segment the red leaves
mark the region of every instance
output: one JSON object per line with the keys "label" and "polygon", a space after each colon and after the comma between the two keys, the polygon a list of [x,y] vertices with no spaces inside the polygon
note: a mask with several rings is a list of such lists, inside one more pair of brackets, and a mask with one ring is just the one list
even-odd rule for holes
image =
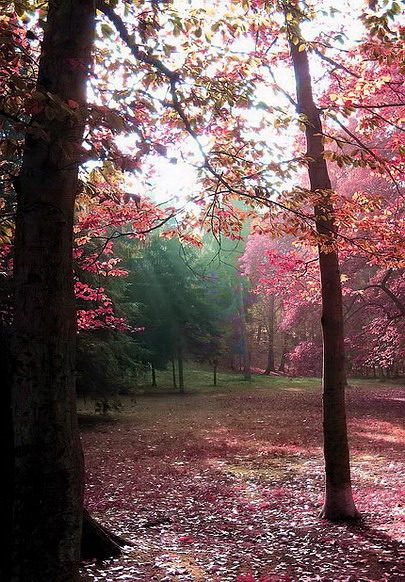
{"label": "red leaves", "polygon": [[78,109],[80,106],[81,105],[77,102],[73,100],[69,99],[68,101],[67,99],[67,105],[72,109]]}
{"label": "red leaves", "polygon": [[189,544],[193,543],[194,541],[194,540],[191,536],[187,535],[186,535],[178,538],[178,541],[182,543]]}

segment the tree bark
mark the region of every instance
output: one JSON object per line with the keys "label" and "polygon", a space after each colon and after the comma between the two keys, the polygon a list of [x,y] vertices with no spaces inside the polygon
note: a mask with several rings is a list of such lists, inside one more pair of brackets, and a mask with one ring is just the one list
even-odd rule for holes
{"label": "tree bark", "polygon": [[100,524],[91,516],[87,510],[83,511],[83,526],[80,557],[82,561],[89,560],[103,560],[120,556],[122,552],[121,548],[125,545],[132,545],[121,537],[117,536]]}
{"label": "tree bark", "polygon": [[10,339],[10,328],[1,322],[0,327],[0,368],[2,376],[2,386],[0,392],[0,402],[2,433],[3,467],[3,475],[1,480],[0,493],[1,514],[3,517],[3,521],[6,525],[8,533],[3,540],[2,544],[3,548],[2,557],[0,561],[0,580],[9,580],[11,575],[11,568],[13,507],[14,477],[14,443],[11,410],[11,392]]}
{"label": "tree bark", "polygon": [[[3,381],[1,393],[0,408],[2,412],[4,476],[1,481],[2,515],[6,524],[13,524],[14,484],[14,445],[11,406],[11,357],[10,350],[11,328],[1,323],[0,328],[0,366]],[[119,556],[122,552],[121,548],[125,545],[131,545],[131,543],[117,536],[96,522],[90,515],[87,510],[84,510],[81,544],[81,560],[95,559],[100,560]],[[11,577],[13,536],[9,535],[2,542],[3,554],[0,564],[0,581],[8,581]],[[10,533],[12,533],[12,525],[10,525]]]}
{"label": "tree bark", "polygon": [[[16,183],[17,209],[14,270],[15,302],[14,312],[12,402],[15,466],[14,515],[12,582],[73,582],[79,579],[80,542],[82,533],[83,461],[76,413],[74,367],[76,324],[75,301],[73,289],[72,244],[74,204],[78,186],[78,171],[85,120],[86,82],[90,68],[95,12],[93,0],[55,0],[48,5],[48,15],[41,52],[37,90],[45,96],[46,108],[31,119],[31,131],[26,138],[22,168]],[[63,114],[57,102],[75,102],[84,109]]]}
{"label": "tree bark", "polygon": [[244,375],[244,380],[251,382],[251,369],[249,347],[246,320],[246,311],[245,306],[244,293],[242,285],[239,285],[239,294],[240,302],[239,309],[240,329],[240,333],[242,352],[241,356],[242,362],[242,367]]}
{"label": "tree bark", "polygon": [[307,53],[299,28],[300,15],[295,2],[286,4],[286,10],[292,15],[292,19],[286,20],[290,50],[294,69],[297,99],[297,110],[305,124],[305,129],[307,148],[308,170],[311,190],[318,199],[314,209],[317,232],[323,238],[319,248],[319,260],[321,280],[323,347],[323,416],[325,471],[326,473],[324,505],[321,514],[323,518],[334,520],[352,519],[359,516],[353,500],[351,486],[349,449],[346,420],[345,391],[346,386],[342,295],[338,256],[336,249],[336,228],[334,223],[331,185],[326,162],[323,156],[323,147],[322,126],[319,112],[313,100],[312,84]]}
{"label": "tree bark", "polygon": [[266,326],[268,339],[267,340],[267,363],[266,368],[264,372],[265,375],[269,375],[271,372],[275,371],[274,343],[274,295],[269,297],[268,308],[267,322]]}
{"label": "tree bark", "polygon": [[285,332],[283,335],[282,351],[278,370],[279,372],[284,373],[286,368],[286,363],[288,351],[287,342],[287,336]]}
{"label": "tree bark", "polygon": [[184,375],[184,359],[182,337],[179,337],[178,346],[178,370],[179,386],[179,390],[180,394],[184,394],[185,392]]}
{"label": "tree bark", "polygon": [[156,371],[153,361],[151,364],[151,365],[152,385],[151,383],[152,387],[157,387],[156,375]]}
{"label": "tree bark", "polygon": [[175,361],[173,358],[171,362],[172,364],[172,380],[173,388],[175,389],[177,388],[176,373]]}

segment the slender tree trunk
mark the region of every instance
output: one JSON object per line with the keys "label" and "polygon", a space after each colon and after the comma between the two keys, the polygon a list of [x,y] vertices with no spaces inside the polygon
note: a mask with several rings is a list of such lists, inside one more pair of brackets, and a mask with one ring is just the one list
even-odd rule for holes
{"label": "slender tree trunk", "polygon": [[336,244],[336,229],[333,218],[333,207],[331,199],[331,184],[326,163],[323,154],[322,126],[319,111],[314,103],[307,51],[299,29],[300,12],[295,9],[297,2],[291,2],[286,9],[292,16],[291,20],[286,19],[290,49],[295,75],[298,111],[305,121],[308,165],[311,190],[317,198],[315,205],[315,217],[318,234],[322,237],[322,242],[319,246],[319,260],[321,280],[323,347],[323,408],[324,448],[326,479],[325,486],[325,499],[321,516],[327,519],[334,520],[348,519],[358,517],[351,490],[350,465],[346,420],[345,391],[346,386],[342,297],[340,274]]}
{"label": "slender tree trunk", "polygon": [[280,373],[281,372],[284,373],[286,368],[286,360],[288,351],[287,344],[287,336],[284,332],[283,337],[283,341],[282,350],[279,367],[278,369]]}
{"label": "slender tree trunk", "polygon": [[175,361],[173,358],[171,362],[172,364],[172,378],[173,388],[175,389],[177,388],[176,373]]}
{"label": "slender tree trunk", "polygon": [[74,201],[78,187],[78,171],[85,116],[79,110],[63,116],[57,102],[74,102],[84,107],[86,103],[85,90],[91,59],[95,13],[93,0],[56,0],[50,3],[40,59],[37,90],[50,98],[44,111],[34,116],[30,127],[39,127],[42,134],[29,133],[26,139],[21,174],[16,182],[17,209],[14,272],[15,292],[12,399],[15,464],[13,559],[12,582],[73,582],[79,579],[80,542],[82,533],[83,463],[75,404],[74,359],[76,328],[75,298],[73,293],[72,244]]}
{"label": "slender tree trunk", "polygon": [[268,375],[275,370],[274,357],[274,347],[272,342],[269,337],[269,340],[267,352],[267,361],[266,368],[264,372],[265,375]]}
{"label": "slender tree trunk", "polygon": [[241,363],[241,367],[243,371],[244,375],[244,379],[247,381],[251,381],[251,367],[250,360],[249,345],[247,333],[246,318],[246,311],[245,307],[244,294],[242,285],[239,285],[239,292],[240,302],[239,311],[241,344],[242,348]]}
{"label": "slender tree trunk", "polygon": [[179,388],[179,392],[182,394],[186,393],[185,392],[184,375],[184,357],[183,350],[182,339],[180,336],[178,346],[178,368]]}
{"label": "slender tree trunk", "polygon": [[267,331],[268,338],[267,353],[267,364],[265,369],[264,374],[268,375],[275,370],[274,345],[274,297],[273,295],[269,298],[268,309],[268,319],[266,327]]}
{"label": "slender tree trunk", "polygon": [[213,385],[216,386],[217,386],[217,372],[218,362],[215,360],[213,364]]}
{"label": "slender tree trunk", "polygon": [[157,387],[156,374],[156,370],[154,365],[152,361],[151,366],[152,384],[151,383],[152,387]]}

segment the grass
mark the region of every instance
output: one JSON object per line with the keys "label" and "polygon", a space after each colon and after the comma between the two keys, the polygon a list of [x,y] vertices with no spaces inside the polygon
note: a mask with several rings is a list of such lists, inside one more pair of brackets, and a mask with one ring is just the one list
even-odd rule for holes
{"label": "grass", "polygon": [[[197,364],[187,363],[184,370],[185,388],[186,393],[205,393],[215,392],[220,389],[224,391],[229,390],[233,391],[237,388],[246,389],[264,388],[297,391],[319,390],[321,386],[321,379],[312,377],[294,378],[283,375],[266,375],[252,372],[250,381],[245,379],[243,373],[239,372],[219,371],[217,375],[217,385],[214,387],[213,370],[206,366]],[[150,383],[145,382],[139,385],[138,392],[146,394],[165,394],[178,393],[180,389],[173,387],[172,374],[171,369],[156,371],[157,387],[152,387]],[[349,378],[349,387],[377,387],[382,389],[405,384],[405,378],[389,379],[383,382],[376,378]]]}
{"label": "grass", "polygon": [[[248,388],[253,386],[260,387],[266,387],[275,389],[280,388],[284,389],[289,388],[316,388],[320,386],[320,378],[291,378],[284,376],[268,375],[252,373],[250,381],[245,379],[243,373],[220,371],[217,374],[217,386],[214,386],[213,371],[205,366],[187,364],[184,371],[185,388],[188,393],[217,391],[219,389],[229,389],[233,390],[237,387],[242,388]],[[140,390],[147,393],[159,393],[178,392],[178,388],[173,388],[172,375],[172,370],[156,371],[157,387],[153,388],[150,384],[146,383],[139,386]]]}

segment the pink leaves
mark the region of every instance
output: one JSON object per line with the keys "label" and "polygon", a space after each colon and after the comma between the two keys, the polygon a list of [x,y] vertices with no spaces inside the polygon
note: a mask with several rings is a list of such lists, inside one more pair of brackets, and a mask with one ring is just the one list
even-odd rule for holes
{"label": "pink leaves", "polygon": [[249,573],[240,575],[236,578],[236,582],[292,582],[292,578],[287,575],[273,574],[261,576],[261,575],[257,576],[253,576],[252,574]]}
{"label": "pink leaves", "polygon": [[[322,580],[347,581],[351,574],[362,580],[397,579],[391,570],[396,565],[395,541],[403,531],[400,502],[403,495],[399,434],[392,431],[399,421],[403,390],[376,386],[358,387],[350,392],[356,470],[359,498],[369,526],[364,529],[319,520],[322,456],[319,446],[320,413],[317,393],[303,388],[296,391],[260,389],[260,397],[236,389],[223,394],[199,394],[185,407],[172,397],[160,397],[151,405],[150,399],[140,397],[135,408],[117,416],[114,423],[83,431],[88,471],[87,506],[115,530],[128,533],[146,555],[126,556],[123,564],[127,571],[133,558],[141,580],[176,578],[171,567],[186,567],[191,581],[244,582],[283,582],[303,580]],[[217,427],[225,428],[238,437],[238,449],[227,449]],[[120,581],[110,566],[104,566],[96,580],[106,577],[113,582]],[[259,442],[251,442],[258,419],[267,419]],[[266,455],[260,455],[259,445],[266,448]],[[203,445],[202,441],[216,443],[216,447]],[[370,401],[370,397],[378,388],[378,397]],[[384,434],[398,440],[382,440]],[[160,570],[154,568],[159,558]],[[379,454],[374,454],[378,442]]]}

